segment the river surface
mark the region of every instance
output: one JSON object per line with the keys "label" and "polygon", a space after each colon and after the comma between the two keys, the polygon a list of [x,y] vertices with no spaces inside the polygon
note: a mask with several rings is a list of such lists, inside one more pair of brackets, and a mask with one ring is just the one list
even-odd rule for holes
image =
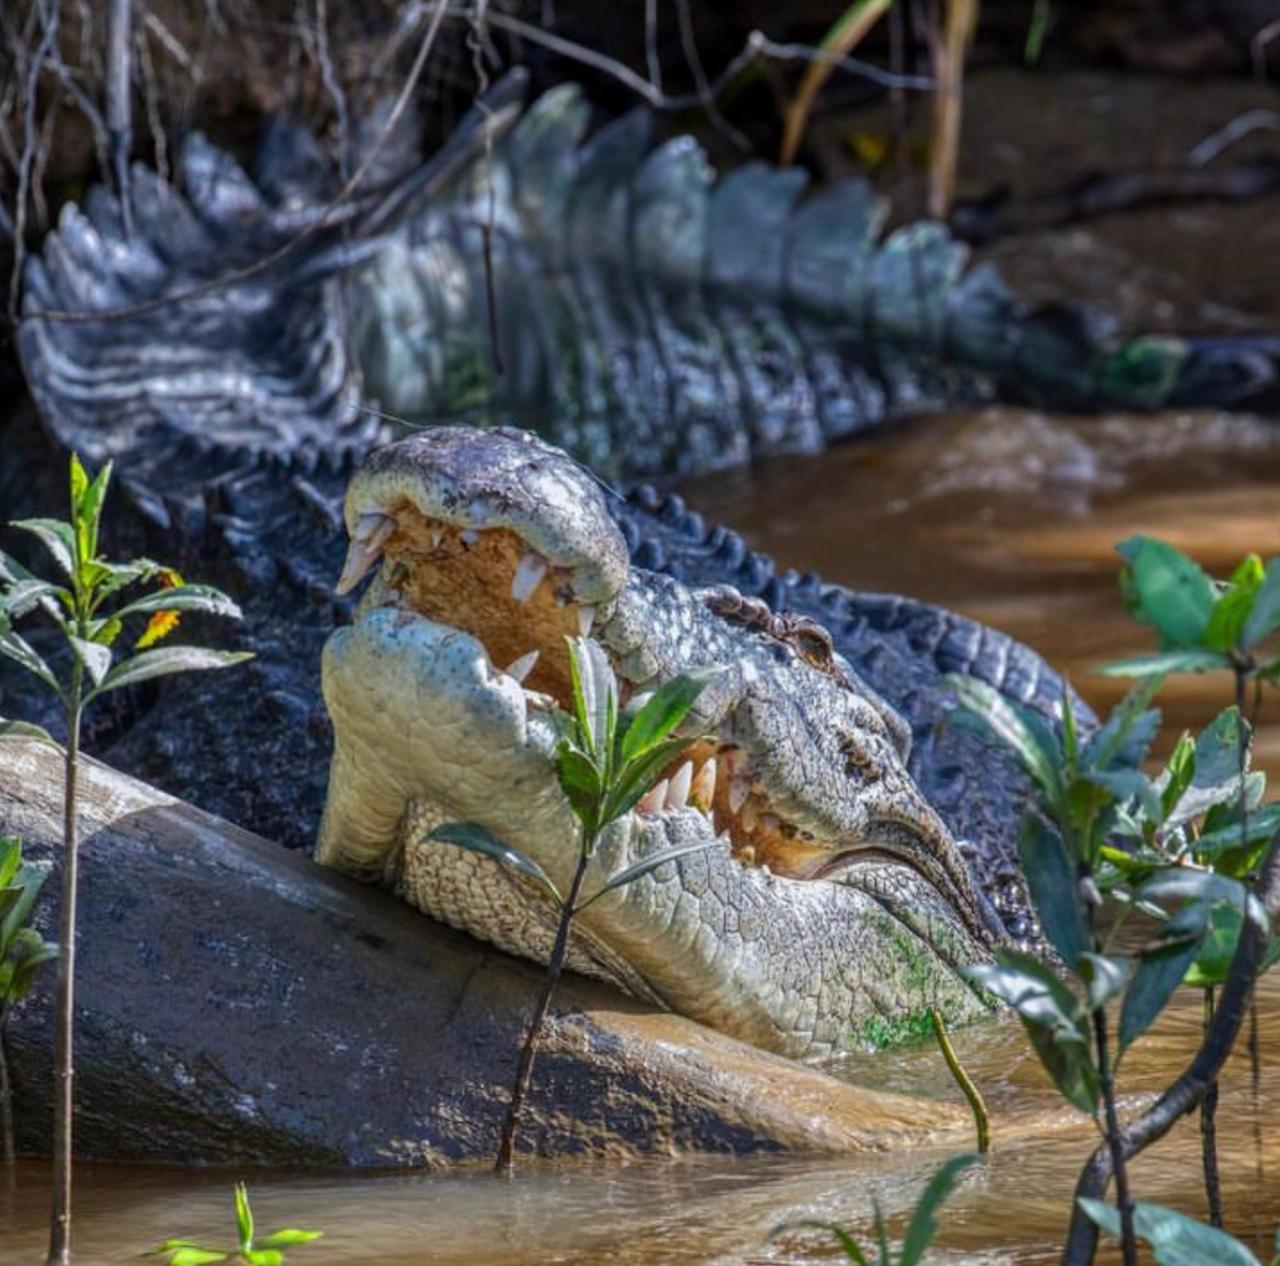
{"label": "river surface", "polygon": [[[687,496],[710,517],[728,521],[781,561],[863,588],[897,590],[946,603],[1010,631],[1048,655],[1097,708],[1115,699],[1117,684],[1090,674],[1099,663],[1151,646],[1151,636],[1128,621],[1120,603],[1114,542],[1136,531],[1170,538],[1220,576],[1247,551],[1280,552],[1280,432],[1252,419],[1201,415],[1068,421],[1005,409],[929,421],[816,457],[789,459],[689,486]],[[530,1166],[509,1182],[484,1174],[347,1177],[250,1174],[259,1225],[323,1228],[327,1238],[290,1256],[298,1266],[505,1266],[519,1263],[790,1266],[842,1260],[829,1237],[806,1229],[773,1233],[781,1224],[809,1219],[841,1223],[867,1241],[873,1200],[881,1204],[897,1233],[927,1176],[949,1152],[905,1151],[840,1159],[760,1157]],[[1029,1053],[1017,1021],[1004,1020],[955,1035],[962,1058],[988,1097],[995,1125],[991,1157],[968,1173],[943,1215],[938,1262],[1029,1263],[1056,1261],[1077,1170],[1096,1140],[1092,1124],[1061,1103]],[[93,1266],[137,1261],[139,1252],[172,1235],[223,1245],[232,1238],[231,1173],[83,1165],[76,1196],[78,1261]],[[1265,977],[1257,1004],[1259,1067],[1254,1078],[1242,1041],[1224,1081],[1219,1117],[1227,1224],[1266,1262],[1280,1213],[1280,975]],[[1201,1004],[1188,992],[1126,1058],[1120,1076],[1124,1109],[1137,1109],[1177,1075],[1198,1043]],[[1188,1119],[1136,1165],[1136,1196],[1204,1216],[1196,1122]],[[41,1262],[48,1200],[47,1168],[25,1163],[7,1188],[0,1177],[0,1266]],[[935,1049],[923,1047],[851,1060],[841,1074],[861,1084],[944,1099],[958,1099]],[[1228,698],[1229,681],[1213,676],[1172,682],[1161,696],[1172,725],[1202,725]],[[1263,706],[1259,736],[1262,763],[1280,771],[1280,710]]]}

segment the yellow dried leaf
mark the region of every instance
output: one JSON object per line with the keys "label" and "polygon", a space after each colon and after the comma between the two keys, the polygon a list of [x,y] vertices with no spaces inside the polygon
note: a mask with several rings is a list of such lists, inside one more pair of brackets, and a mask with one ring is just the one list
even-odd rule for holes
{"label": "yellow dried leaf", "polygon": [[180,619],[180,613],[173,610],[162,610],[152,614],[142,634],[135,644],[135,649],[139,650],[147,648],[168,635],[178,626]]}

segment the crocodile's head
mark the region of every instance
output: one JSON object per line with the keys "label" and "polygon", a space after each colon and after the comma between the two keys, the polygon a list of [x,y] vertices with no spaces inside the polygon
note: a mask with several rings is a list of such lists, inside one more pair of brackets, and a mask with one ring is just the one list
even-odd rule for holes
{"label": "crocodile's head", "polygon": [[690,745],[631,813],[607,829],[583,891],[656,851],[704,842],[707,846],[593,902],[577,919],[571,964],[762,1046],[793,1054],[821,1054],[910,1032],[930,1005],[959,1020],[984,1009],[955,968],[987,956],[992,926],[950,835],[905,770],[906,726],[853,673],[818,626],[778,617],[727,589],[693,592],[669,578],[634,568],[596,481],[565,454],[523,433],[441,427],[375,452],[351,482],[344,510],[351,543],[342,590],[382,564],[352,624],[331,636],[323,661],[324,692],[337,738],[318,860],[367,878],[386,881],[418,908],[503,948],[543,960],[549,952],[556,914],[534,886],[487,858],[426,838],[443,821],[476,822],[535,859],[565,891],[577,860],[577,826],[556,778],[554,710],[570,706],[567,636],[589,633],[605,648],[626,700],[684,671],[720,666],[685,725]]}

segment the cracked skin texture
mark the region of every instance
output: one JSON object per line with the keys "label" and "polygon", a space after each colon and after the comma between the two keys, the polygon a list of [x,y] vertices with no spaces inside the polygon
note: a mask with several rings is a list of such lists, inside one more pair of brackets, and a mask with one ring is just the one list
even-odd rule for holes
{"label": "cracked skin texture", "polygon": [[[649,797],[605,832],[583,891],[657,851],[700,843],[705,847],[604,896],[579,915],[569,965],[760,1047],[791,1056],[817,1058],[910,1032],[930,1005],[956,1023],[982,1016],[987,1007],[955,970],[988,955],[995,920],[974,888],[955,842],[905,770],[906,728],[837,654],[820,664],[821,638],[796,639],[734,615],[723,588],[707,593],[632,566],[596,481],[562,452],[520,431],[436,428],[377,451],[351,481],[344,514],[354,543],[346,579],[382,564],[351,625],[332,634],[324,654],[323,685],[336,736],[318,861],[387,885],[419,909],[474,936],[538,961],[549,955],[556,912],[534,887],[490,860],[426,838],[441,821],[476,821],[534,858],[564,891],[576,862],[577,824],[554,774],[555,708],[567,705],[563,633],[586,627],[603,647],[627,697],[697,667],[721,668],[685,724],[690,746]],[[521,681],[500,667],[535,650],[539,660]]]}

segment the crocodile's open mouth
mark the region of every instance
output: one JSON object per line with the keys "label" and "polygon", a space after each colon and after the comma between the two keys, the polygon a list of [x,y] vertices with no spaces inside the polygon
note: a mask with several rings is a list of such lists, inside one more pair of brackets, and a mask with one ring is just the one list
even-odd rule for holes
{"label": "crocodile's open mouth", "polygon": [[[598,539],[586,550],[534,517],[524,522],[511,505],[495,506],[493,498],[472,495],[434,469],[424,469],[416,481],[375,481],[356,510],[347,560],[336,588],[346,594],[380,563],[382,572],[366,606],[391,608],[472,635],[483,648],[489,668],[519,684],[529,710],[572,707],[567,638],[592,635],[609,618],[626,570],[609,566],[609,552]],[[771,795],[767,754],[710,727],[665,768],[634,811],[645,818],[692,809],[704,814],[710,833],[727,843],[736,861],[793,880],[858,882],[852,871],[862,865],[904,864],[919,875],[955,908],[971,915],[959,862],[931,846],[936,823],[922,825],[909,814],[881,814],[864,822],[855,839],[834,840],[820,822],[789,815],[782,801],[794,802],[794,795]],[[613,654],[622,705],[661,684],[661,674],[635,682]],[[851,732],[840,746],[847,767],[874,765],[874,756],[860,750],[858,738]],[[824,666],[811,662],[822,650],[802,645],[797,653],[817,672]],[[966,919],[981,936],[992,930],[986,919]]]}

